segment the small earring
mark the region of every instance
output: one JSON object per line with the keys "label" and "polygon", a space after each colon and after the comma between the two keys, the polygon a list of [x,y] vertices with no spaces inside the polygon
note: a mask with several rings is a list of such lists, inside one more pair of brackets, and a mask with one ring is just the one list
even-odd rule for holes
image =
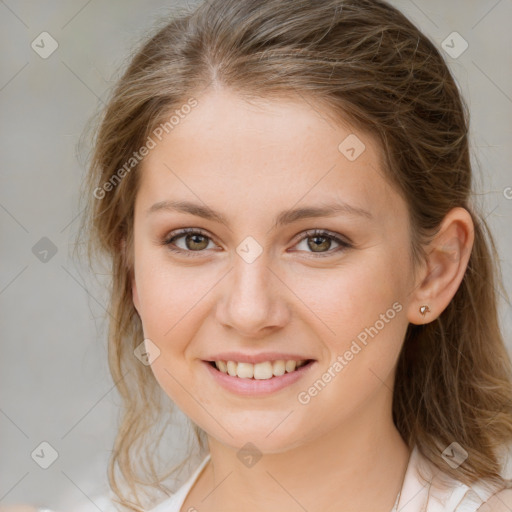
{"label": "small earring", "polygon": [[428,305],[424,305],[420,307],[419,310],[421,314],[421,315],[425,316],[426,314],[430,312],[430,307],[429,309]]}

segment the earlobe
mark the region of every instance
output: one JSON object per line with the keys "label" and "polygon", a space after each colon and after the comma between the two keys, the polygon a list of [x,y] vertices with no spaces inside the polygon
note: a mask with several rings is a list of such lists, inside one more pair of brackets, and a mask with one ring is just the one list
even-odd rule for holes
{"label": "earlobe", "polygon": [[458,207],[453,209],[445,216],[435,237],[431,240],[426,249],[426,264],[419,284],[412,294],[408,314],[409,323],[420,325],[431,322],[441,315],[456,293],[462,281],[467,268],[474,241],[474,226],[470,213],[463,208]]}
{"label": "earlobe", "polygon": [[428,305],[424,305],[419,308],[420,313],[422,316],[426,316],[429,313],[431,313],[431,311]]}

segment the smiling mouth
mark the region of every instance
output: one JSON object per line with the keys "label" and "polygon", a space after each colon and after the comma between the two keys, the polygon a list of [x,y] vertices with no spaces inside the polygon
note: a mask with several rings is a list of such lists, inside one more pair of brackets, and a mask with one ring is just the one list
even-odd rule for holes
{"label": "smiling mouth", "polygon": [[[223,362],[218,362],[220,367],[218,367],[215,361],[204,361],[217,371],[231,377],[246,380],[268,380],[281,377],[281,376],[298,371],[310,366],[316,360],[312,359],[307,359],[286,368],[282,365],[268,365],[255,369],[255,365],[245,363]],[[240,369],[239,364],[243,365]]]}

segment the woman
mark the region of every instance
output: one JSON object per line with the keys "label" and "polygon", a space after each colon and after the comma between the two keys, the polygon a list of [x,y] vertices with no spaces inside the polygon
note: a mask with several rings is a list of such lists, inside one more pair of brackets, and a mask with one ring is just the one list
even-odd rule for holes
{"label": "woman", "polygon": [[[499,329],[495,285],[499,283],[493,240],[473,201],[467,109],[452,76],[435,46],[397,10],[381,0],[268,0],[212,0],[171,21],[144,44],[122,76],[104,113],[84,191],[88,204],[83,227],[89,236],[91,261],[98,252],[112,260],[112,283],[109,364],[125,406],[109,469],[110,483],[119,503],[131,511],[161,504],[154,511],[271,511],[509,510],[512,506],[510,483],[502,477],[502,458],[512,439],[511,363]],[[163,483],[177,468],[160,475],[150,446],[173,403],[191,420],[203,461],[176,494]],[[144,502],[142,484],[151,498]]]}

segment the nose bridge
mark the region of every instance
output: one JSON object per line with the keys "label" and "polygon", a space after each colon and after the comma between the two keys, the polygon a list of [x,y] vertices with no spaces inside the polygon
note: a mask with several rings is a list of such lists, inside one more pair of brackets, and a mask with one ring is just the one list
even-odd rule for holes
{"label": "nose bridge", "polygon": [[246,333],[256,332],[266,327],[279,325],[284,319],[285,305],[282,300],[282,293],[278,292],[278,287],[283,286],[279,279],[274,274],[269,255],[255,240],[245,240],[239,246],[233,259],[233,268],[227,281],[227,288],[223,305],[218,311],[220,321]]}
{"label": "nose bridge", "polygon": [[268,253],[263,251],[259,254],[255,256],[255,249],[244,242],[237,250],[237,256],[234,260],[234,265],[230,295],[237,306],[243,309],[248,308],[256,313],[257,311],[268,310],[271,301],[272,275]]}

